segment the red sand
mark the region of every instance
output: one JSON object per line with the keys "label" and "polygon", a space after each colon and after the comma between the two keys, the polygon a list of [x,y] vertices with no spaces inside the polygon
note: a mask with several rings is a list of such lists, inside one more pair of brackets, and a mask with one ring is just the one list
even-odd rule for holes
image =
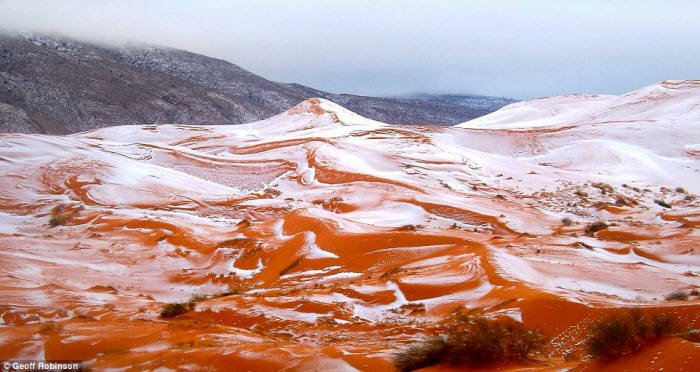
{"label": "red sand", "polygon": [[[430,145],[433,135],[458,135],[459,130],[434,127],[360,128],[328,140],[328,135],[246,138],[236,135],[237,128],[163,127],[123,127],[66,137],[8,134],[0,136],[0,216],[6,227],[0,233],[0,291],[0,359],[76,359],[88,361],[93,369],[153,370],[159,368],[203,370],[392,370],[391,356],[403,347],[436,335],[438,322],[456,311],[516,318],[550,338],[544,352],[524,363],[488,367],[503,370],[696,370],[700,364],[700,345],[672,336],[615,361],[604,363],[587,358],[583,345],[592,322],[616,308],[635,307],[674,314],[684,329],[700,328],[700,297],[666,302],[665,293],[700,287],[698,203],[678,201],[670,212],[653,205],[654,195],[640,196],[641,205],[615,208],[613,196],[593,192],[582,202],[587,214],[567,227],[553,211],[575,198],[569,189],[535,197],[496,182],[507,176],[486,179],[461,162],[410,159],[392,151],[398,146]],[[342,124],[337,114],[330,115],[314,100],[289,112],[295,120],[308,122],[295,130]],[[198,302],[195,309],[168,320],[158,316],[164,303],[185,302],[193,295],[215,295],[227,289],[241,292]],[[332,148],[367,158],[378,172],[364,172],[341,154],[333,158]],[[435,175],[460,172],[464,189],[441,186]],[[604,218],[612,226],[594,234],[584,234],[587,223]],[[506,133],[535,140],[539,133]],[[461,370],[441,365],[425,369],[434,371]],[[55,228],[48,225],[52,215],[60,220]],[[367,222],[395,218],[396,222]],[[616,186],[617,193],[633,192]]]}

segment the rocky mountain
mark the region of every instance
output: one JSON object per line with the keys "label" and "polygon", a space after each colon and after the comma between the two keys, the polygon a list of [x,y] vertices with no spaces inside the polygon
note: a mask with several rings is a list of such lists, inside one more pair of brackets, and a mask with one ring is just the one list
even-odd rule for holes
{"label": "rocky mountain", "polygon": [[114,125],[165,123],[211,124],[235,124],[265,119],[281,112],[310,97],[325,98],[372,119],[394,124],[434,124],[451,125],[489,113],[500,106],[473,105],[437,99],[385,98],[329,93],[297,84],[289,84],[270,81],[226,61],[176,49],[138,46],[110,47],[46,36],[21,37],[0,35],[0,130],[11,132],[30,132],[65,134]]}

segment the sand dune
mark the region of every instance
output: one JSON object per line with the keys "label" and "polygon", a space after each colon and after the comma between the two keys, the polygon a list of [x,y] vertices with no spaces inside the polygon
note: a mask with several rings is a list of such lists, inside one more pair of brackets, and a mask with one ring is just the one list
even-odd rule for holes
{"label": "sand dune", "polygon": [[[68,136],[0,134],[0,253],[2,301],[0,305],[0,359],[85,359],[97,370],[110,368],[136,370],[164,368],[236,370],[391,370],[391,356],[409,344],[439,334],[441,321],[457,312],[509,317],[541,331],[549,340],[544,352],[528,364],[501,368],[602,370],[611,366],[585,357],[583,346],[591,322],[622,306],[674,313],[685,328],[698,328],[700,297],[669,301],[664,296],[679,289],[688,293],[700,287],[699,241],[700,207],[695,193],[700,193],[700,81],[665,82],[622,96],[567,96],[520,102],[456,127],[394,126],[367,119],[324,99],[310,99],[271,119],[235,126],[160,125],[111,127]],[[616,362],[614,368],[678,370],[700,364],[698,343],[670,337]],[[191,310],[171,319],[159,316],[165,303],[183,302],[202,295]],[[601,221],[609,227],[586,234],[590,224]]]}

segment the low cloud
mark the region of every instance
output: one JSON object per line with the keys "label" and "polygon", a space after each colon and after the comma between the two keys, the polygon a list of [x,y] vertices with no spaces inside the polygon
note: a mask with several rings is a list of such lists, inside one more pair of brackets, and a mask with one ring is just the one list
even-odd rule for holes
{"label": "low cloud", "polygon": [[386,95],[416,92],[476,93],[524,98],[570,93],[598,92],[618,94],[665,79],[696,78],[700,76],[700,26],[697,1],[518,1],[270,1],[94,1],[84,0],[52,1],[0,1],[0,29],[6,32],[62,34],[73,38],[113,44],[139,42],[170,46],[225,59],[272,80],[295,82],[330,91],[374,95]]}

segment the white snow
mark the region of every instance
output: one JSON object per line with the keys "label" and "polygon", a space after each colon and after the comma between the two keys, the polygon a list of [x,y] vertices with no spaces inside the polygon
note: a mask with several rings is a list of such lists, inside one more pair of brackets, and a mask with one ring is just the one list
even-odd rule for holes
{"label": "white snow", "polygon": [[316,237],[314,233],[310,231],[308,231],[304,233],[305,235],[305,245],[303,249],[306,253],[305,257],[308,259],[334,258],[339,258],[336,254],[323,250],[315,244],[315,239]]}
{"label": "white snow", "polygon": [[[700,80],[686,81],[668,81],[652,85],[621,96],[573,95],[545,98],[514,103],[488,115],[454,126],[463,129],[463,134],[456,134],[451,144],[455,150],[483,138],[494,144],[494,151],[506,155],[508,160],[497,165],[502,173],[510,173],[516,163],[547,164],[536,172],[541,173],[548,168],[559,172],[556,176],[583,181],[589,179],[617,184],[632,183],[651,185],[679,185],[692,192],[700,192],[700,163],[692,157],[700,153]],[[484,157],[479,161],[484,167],[497,168],[492,159]],[[519,188],[518,184],[510,183],[512,187]],[[487,146],[479,146],[483,152]],[[448,141],[445,135],[440,140]]]}
{"label": "white snow", "polygon": [[403,305],[408,304],[408,302],[397,284],[391,281],[388,281],[383,289],[388,290],[393,290],[395,299],[392,303],[384,305],[374,305],[366,303],[364,301],[349,297],[343,294],[337,293],[333,293],[334,296],[337,302],[345,302],[353,306],[353,315],[366,320],[373,321],[379,321],[387,315],[386,310],[395,309]]}
{"label": "white snow", "polygon": [[658,119],[696,121],[700,120],[700,111],[697,106],[700,95],[700,80],[687,80],[683,81],[667,81],[649,86],[621,96],[587,95],[570,95],[544,98],[519,102],[506,106],[495,112],[456,126],[462,128],[489,129],[510,129],[525,130],[545,127],[550,128],[587,123],[609,123],[620,121],[654,122]]}
{"label": "white snow", "polygon": [[416,225],[422,224],[428,217],[428,213],[422,208],[413,204],[407,203],[388,202],[372,209],[365,209],[341,214],[341,216],[353,221],[370,225],[389,227],[398,227],[411,224]]}
{"label": "white snow", "polygon": [[259,273],[264,267],[260,259],[257,264],[256,269],[242,269],[235,267],[235,261],[232,261],[229,267],[229,271],[233,273],[237,276],[242,279],[248,279]]}

